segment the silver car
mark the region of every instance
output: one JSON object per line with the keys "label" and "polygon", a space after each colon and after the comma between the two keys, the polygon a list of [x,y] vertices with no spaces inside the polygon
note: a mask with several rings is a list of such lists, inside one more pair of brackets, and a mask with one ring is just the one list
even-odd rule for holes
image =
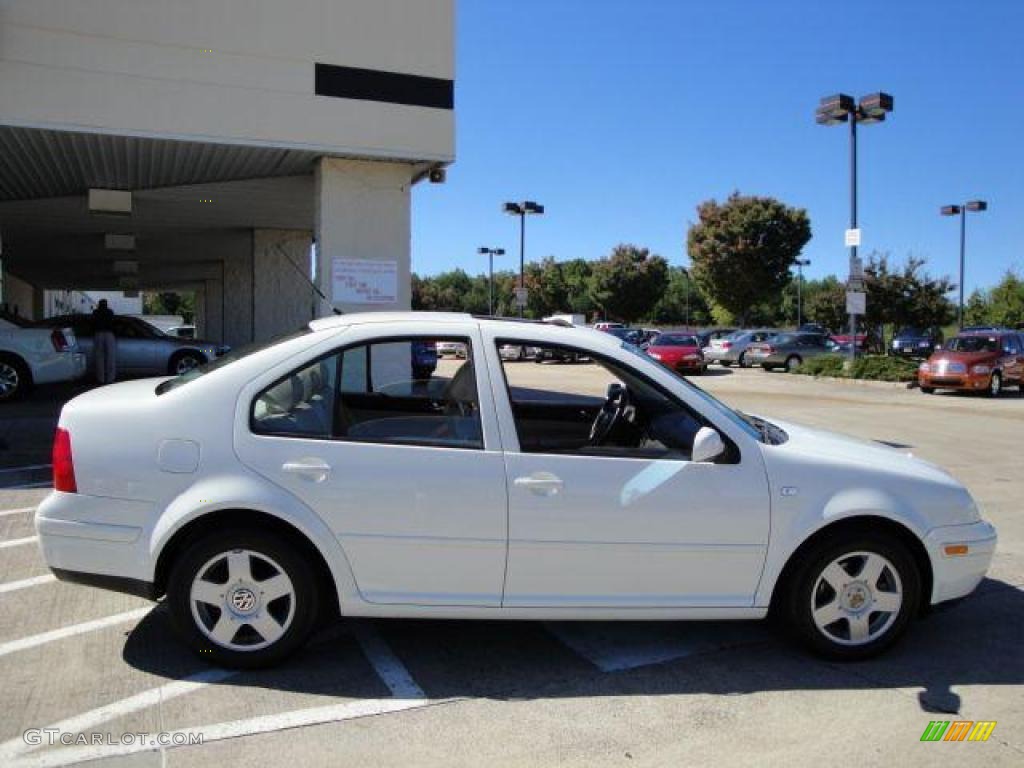
{"label": "silver car", "polygon": [[[188,371],[227,352],[229,348],[206,341],[170,336],[138,318],[125,316],[115,316],[113,320],[113,331],[117,342],[116,369],[118,377],[131,376],[154,376],[177,375]],[[52,317],[35,323],[36,327],[62,328],[72,327],[81,351],[85,353],[87,360],[87,369],[92,370],[94,366],[94,322],[91,315],[76,314]]]}
{"label": "silver car", "polygon": [[747,329],[738,330],[723,338],[712,339],[709,348],[711,353],[705,353],[705,358],[710,362],[717,362],[726,367],[737,364],[742,368],[750,367],[751,363],[746,354],[747,347],[751,344],[765,341],[779,333],[778,329]]}
{"label": "silver car", "polygon": [[760,365],[766,370],[783,367],[790,371],[797,369],[805,360],[824,354],[832,353],[838,351],[838,345],[828,336],[816,333],[782,332],[765,341],[749,344],[746,351],[746,359],[750,365]]}

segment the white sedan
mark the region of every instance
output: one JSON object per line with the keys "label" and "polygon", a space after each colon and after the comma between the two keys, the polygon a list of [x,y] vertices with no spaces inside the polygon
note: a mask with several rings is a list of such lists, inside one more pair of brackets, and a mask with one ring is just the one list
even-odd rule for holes
{"label": "white sedan", "polygon": [[[76,397],[62,411],[54,447],[54,489],[37,511],[36,524],[46,562],[60,578],[157,597],[164,594],[177,629],[202,658],[237,667],[277,662],[303,644],[321,617],[352,616],[486,619],[760,619],[773,608],[811,649],[834,658],[865,658],[894,643],[921,609],[969,594],[986,575],[997,538],[964,487],[942,469],[888,447],[738,413],[608,333],[529,322],[476,319],[464,314],[353,314],[313,321],[306,330],[267,346],[235,352],[177,378],[124,382]],[[505,362],[499,351],[505,344],[587,356],[593,366],[524,366]],[[413,374],[416,349],[448,340],[466,345],[467,360],[447,363],[427,381]]]}
{"label": "white sedan", "polygon": [[60,328],[48,329],[19,327],[6,323],[0,329],[0,403],[16,400],[26,395],[34,385],[73,381],[83,376],[86,370],[86,356],[81,351],[71,328]]}

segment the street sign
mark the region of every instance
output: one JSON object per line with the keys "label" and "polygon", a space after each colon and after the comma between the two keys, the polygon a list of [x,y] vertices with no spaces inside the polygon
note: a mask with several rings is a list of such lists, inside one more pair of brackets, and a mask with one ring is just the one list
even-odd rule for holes
{"label": "street sign", "polygon": [[866,315],[866,293],[857,291],[847,291],[846,296],[846,310],[848,314],[855,315]]}
{"label": "street sign", "polygon": [[861,246],[861,230],[858,228],[854,229],[849,229],[845,230],[845,247]]}
{"label": "street sign", "polygon": [[517,307],[526,307],[528,302],[528,289],[524,287],[515,287],[515,298]]}

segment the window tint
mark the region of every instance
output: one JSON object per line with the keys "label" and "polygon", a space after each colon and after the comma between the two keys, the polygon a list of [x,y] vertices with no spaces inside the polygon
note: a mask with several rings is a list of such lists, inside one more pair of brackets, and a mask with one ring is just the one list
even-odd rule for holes
{"label": "window tint", "polygon": [[1004,339],[1004,351],[1006,354],[1015,355],[1020,353],[1020,347],[1018,341],[1017,336],[1013,335],[1007,335]]}
{"label": "window tint", "polygon": [[[695,433],[706,424],[705,420],[635,372],[616,362],[599,358],[586,357],[571,363],[540,363],[501,360],[521,450],[525,453],[559,453],[644,458],[690,458]],[[541,345],[542,359],[557,361],[574,359],[573,350]]]}
{"label": "window tint", "polygon": [[321,359],[294,372],[263,391],[254,402],[252,417],[252,429],[257,433],[317,438],[328,438],[331,434],[337,358],[333,356]]}
{"label": "window tint", "polygon": [[[438,359],[435,339],[409,340],[390,340],[351,347],[301,368],[259,394],[253,403],[252,430],[260,434],[367,442],[483,449],[477,389],[471,353],[464,359]],[[457,339],[461,343],[469,346],[468,339]]]}

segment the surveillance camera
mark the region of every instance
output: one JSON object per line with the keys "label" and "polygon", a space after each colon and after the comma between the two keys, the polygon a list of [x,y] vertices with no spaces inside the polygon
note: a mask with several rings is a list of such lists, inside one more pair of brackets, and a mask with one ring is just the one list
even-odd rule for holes
{"label": "surveillance camera", "polygon": [[428,178],[431,183],[438,184],[445,183],[446,179],[446,170],[443,168],[434,168],[429,171]]}

